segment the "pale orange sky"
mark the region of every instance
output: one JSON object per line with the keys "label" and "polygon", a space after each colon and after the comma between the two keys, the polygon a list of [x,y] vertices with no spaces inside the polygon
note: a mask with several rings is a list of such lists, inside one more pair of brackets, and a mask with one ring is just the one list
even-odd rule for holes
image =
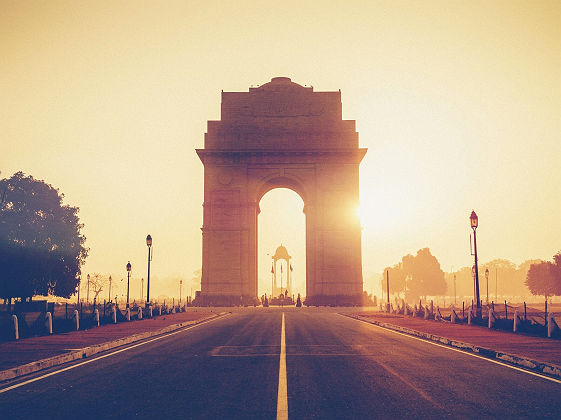
{"label": "pale orange sky", "polygon": [[[193,149],[202,147],[207,120],[220,119],[220,91],[244,91],[278,76],[287,76],[297,83],[312,85],[316,91],[342,90],[344,119],[356,119],[361,146],[369,149],[361,168],[361,197],[363,220],[363,267],[364,279],[422,247],[430,247],[445,270],[473,264],[469,252],[469,214],[474,208],[479,216],[478,242],[481,261],[503,257],[518,263],[531,258],[550,259],[561,247],[561,194],[561,1],[405,1],[277,2],[38,1],[3,1],[0,6],[0,169],[5,177],[19,170],[59,187],[69,204],[79,206],[90,254],[83,272],[113,274],[113,278],[126,277],[125,264],[130,259],[135,276],[146,276],[146,233],[154,237],[153,281],[151,295],[158,296],[158,279],[175,276],[187,279],[201,264],[201,236],[203,189],[203,167]],[[268,230],[261,225],[260,294],[270,289],[270,253],[282,241],[294,256],[295,282],[304,291],[303,218],[298,195],[275,190],[263,198],[261,222],[286,217],[286,226]]]}

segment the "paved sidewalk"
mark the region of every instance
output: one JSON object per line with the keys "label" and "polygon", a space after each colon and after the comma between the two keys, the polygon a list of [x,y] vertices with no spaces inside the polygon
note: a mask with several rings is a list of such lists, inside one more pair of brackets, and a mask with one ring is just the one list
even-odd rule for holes
{"label": "paved sidewalk", "polygon": [[[188,325],[198,323],[219,316],[216,312],[202,310],[163,315],[148,319],[104,325],[86,330],[28,338],[19,340],[0,343],[0,380],[10,379],[21,375],[97,353],[121,345]],[[50,360],[43,368],[38,361],[45,361]],[[81,355],[78,350],[89,349]]]}
{"label": "paved sidewalk", "polygon": [[413,334],[417,336],[479,353],[556,376],[561,376],[561,341],[557,340],[526,335],[491,329],[480,326],[460,324],[453,324],[446,322],[426,320],[409,316],[398,315],[381,312],[361,312],[348,315],[382,326],[389,327],[393,329]]}

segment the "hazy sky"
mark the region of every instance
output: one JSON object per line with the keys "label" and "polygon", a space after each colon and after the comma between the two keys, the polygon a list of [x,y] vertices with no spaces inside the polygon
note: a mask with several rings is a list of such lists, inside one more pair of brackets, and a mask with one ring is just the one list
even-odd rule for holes
{"label": "hazy sky", "polygon": [[[342,90],[343,118],[356,120],[361,146],[369,149],[361,167],[361,205],[363,232],[363,271],[365,278],[423,247],[430,247],[445,270],[473,264],[469,252],[469,214],[474,208],[479,216],[478,242],[481,261],[505,257],[517,263],[530,258],[550,259],[561,247],[561,1],[343,1],[339,2],[177,1],[4,1],[0,2],[0,169],[4,178],[20,170],[51,183],[65,194],[65,202],[79,207],[90,253],[83,273],[102,272],[126,278],[125,265],[130,259],[135,277],[145,275],[147,251],[144,239],[149,232],[154,238],[153,276],[160,279],[172,276],[187,278],[201,266],[201,236],[203,189],[203,167],[193,149],[202,147],[207,120],[220,119],[220,91],[245,91],[276,76],[287,76],[318,91]],[[260,221],[260,293],[270,289],[270,256],[276,245],[283,242],[294,257],[295,281],[304,290],[304,220],[298,195],[278,190],[264,196]],[[150,294],[158,295],[158,281],[154,281]]]}

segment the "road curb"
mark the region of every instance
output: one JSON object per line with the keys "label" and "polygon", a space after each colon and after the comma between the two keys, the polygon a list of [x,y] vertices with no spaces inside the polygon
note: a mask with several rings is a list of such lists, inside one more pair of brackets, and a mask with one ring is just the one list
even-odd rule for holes
{"label": "road curb", "polygon": [[197,320],[187,321],[180,323],[167,326],[158,330],[136,334],[119,339],[87,347],[67,353],[43,359],[0,371],[0,382],[12,379],[42,370],[48,368],[64,364],[72,361],[89,357],[98,353],[148,338],[170,332],[187,326],[194,325],[219,317],[224,316],[227,312],[220,313],[211,315]]}
{"label": "road curb", "polygon": [[488,358],[500,360],[526,369],[545,374],[561,379],[561,367],[554,364],[546,363],[523,357],[506,353],[483,347],[427,333],[396,325],[374,320],[359,316],[355,316],[347,314],[342,315],[364,322],[376,325],[388,329],[396,331],[446,345],[466,351],[480,354]]}

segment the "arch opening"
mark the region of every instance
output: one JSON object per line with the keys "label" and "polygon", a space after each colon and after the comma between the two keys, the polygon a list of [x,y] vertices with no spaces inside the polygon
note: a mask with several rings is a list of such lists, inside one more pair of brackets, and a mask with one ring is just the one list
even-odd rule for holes
{"label": "arch opening", "polygon": [[[259,298],[266,294],[269,298],[274,291],[277,296],[280,287],[286,293],[288,285],[288,296],[296,298],[299,292],[303,299],[306,293],[306,217],[304,213],[304,200],[293,188],[277,187],[268,188],[259,198],[260,213],[258,217],[258,290]],[[282,245],[289,254],[288,262],[285,258],[276,260],[275,274],[272,273],[275,252]]]}

